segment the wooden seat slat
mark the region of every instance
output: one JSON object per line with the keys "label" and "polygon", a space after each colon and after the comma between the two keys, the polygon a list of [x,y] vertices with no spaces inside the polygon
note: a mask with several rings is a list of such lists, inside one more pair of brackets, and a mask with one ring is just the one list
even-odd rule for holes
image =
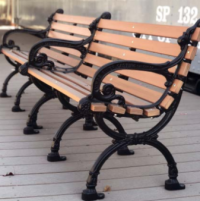
{"label": "wooden seat slat", "polygon": [[149,40],[137,38],[132,37],[123,35],[108,33],[104,32],[96,31],[94,39],[96,40],[105,42],[119,45],[138,49],[152,52],[157,53],[163,54],[171,56],[177,56],[180,52],[180,46],[177,44],[160,42],[158,41]]}
{"label": "wooden seat slat", "polygon": [[74,67],[79,64],[79,61],[78,60],[68,56],[66,56],[60,53],[54,51],[50,49],[45,48],[41,48],[43,49],[40,49],[40,53],[45,53],[49,57],[61,62],[66,64],[72,67]]}
{"label": "wooden seat slat", "polygon": [[143,110],[139,108],[136,108],[128,106],[127,109],[127,113],[137,115],[143,115]]}
{"label": "wooden seat slat", "polygon": [[107,111],[107,107],[102,103],[92,103],[91,107],[91,111],[96,112],[106,112]]}
{"label": "wooden seat slat", "polygon": [[85,97],[85,94],[81,93],[78,91],[58,81],[57,81],[49,76],[38,70],[37,69],[29,68],[28,73],[36,78],[50,86],[55,89],[66,95],[71,98],[77,102],[78,102],[83,98]]}
{"label": "wooden seat slat", "polygon": [[21,64],[25,64],[23,63],[27,62],[27,60],[20,56],[16,54],[11,50],[6,48],[2,48],[2,50],[1,50],[3,54],[7,56],[17,62]]}
{"label": "wooden seat slat", "polygon": [[27,60],[28,60],[28,55],[27,55],[20,51],[16,50],[12,50],[12,52],[21,57]]}
{"label": "wooden seat slat", "polygon": [[[101,19],[98,25],[98,28],[107,29],[111,30],[127,32],[132,33],[137,33],[141,34],[157,36],[162,37],[172,38],[176,39],[180,37],[187,29],[188,27],[179,26],[161,25],[151,24],[143,23],[127,22],[111,20]],[[197,28],[192,36],[192,40],[197,41],[199,41],[200,39],[200,28]]]}
{"label": "wooden seat slat", "polygon": [[160,115],[160,110],[155,108],[151,109],[147,109],[144,111],[144,115],[149,117],[158,116]]}
{"label": "wooden seat slat", "polygon": [[84,88],[79,86],[72,82],[66,79],[63,79],[62,77],[55,74],[49,71],[45,70],[42,70],[40,71],[52,78],[72,88],[76,90],[77,91],[78,91],[86,96],[89,95],[89,91],[84,89]]}
{"label": "wooden seat slat", "polygon": [[91,17],[75,16],[62,14],[56,13],[53,18],[55,20],[64,22],[73,23],[85,25],[88,25],[92,23],[95,18]]}
{"label": "wooden seat slat", "polygon": [[125,114],[126,110],[126,109],[118,105],[113,104],[109,104],[108,107],[109,110],[114,113],[121,114]]}
{"label": "wooden seat slat", "polygon": [[53,22],[51,24],[51,29],[53,29],[66,32],[80,35],[87,36],[87,37],[91,35],[91,31],[90,33],[89,29],[82,27],[75,26],[71,25],[64,24]]}

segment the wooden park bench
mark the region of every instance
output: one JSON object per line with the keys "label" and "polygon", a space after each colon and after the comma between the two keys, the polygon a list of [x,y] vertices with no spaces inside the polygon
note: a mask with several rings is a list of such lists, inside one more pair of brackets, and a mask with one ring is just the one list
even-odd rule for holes
{"label": "wooden park bench", "polygon": [[[57,24],[50,33],[56,34],[58,39],[45,39],[35,45],[31,50],[29,56],[28,63],[26,58],[19,57],[20,69],[21,74],[29,76],[38,88],[44,91],[47,95],[52,94],[56,95],[63,104],[69,107],[74,112],[71,117],[64,122],[54,137],[51,152],[48,156],[48,161],[55,161],[66,160],[66,158],[59,155],[60,142],[66,129],[78,120],[87,116],[94,116],[99,127],[109,136],[114,139],[112,144],[101,154],[90,171],[86,186],[88,188],[82,192],[82,200],[93,200],[105,198],[103,193],[97,193],[96,188],[98,177],[100,170],[107,159],[114,153],[120,149],[129,145],[146,144],[154,147],[162,153],[167,161],[168,165],[168,173],[169,179],[165,181],[165,188],[168,190],[179,190],[185,188],[184,184],[180,184],[177,179],[178,175],[178,171],[175,160],[170,152],[162,143],[158,141],[158,134],[168,123],[172,118],[179,104],[182,94],[182,87],[186,80],[191,63],[195,56],[197,49],[198,41],[200,41],[200,19],[192,28],[174,26],[158,25],[116,21],[105,19],[109,14],[105,13],[100,17],[93,21],[89,27],[91,33],[84,39],[75,35],[70,37],[70,40],[63,40],[64,34],[72,33],[80,35],[80,33],[88,33],[88,29],[78,26],[73,30],[71,25],[63,25],[64,22],[68,22],[68,18],[64,18],[61,14],[56,14],[54,18]],[[125,130],[116,117],[127,118],[131,118],[136,121],[146,118],[155,118],[160,117],[159,122],[149,130],[139,133],[127,134]],[[153,40],[145,40],[138,37],[142,34],[178,39],[178,44],[174,43],[163,43]],[[104,119],[108,120],[116,126],[117,130],[113,130],[105,123]],[[71,99],[76,102],[77,106],[70,104]],[[132,32],[136,34],[136,38],[131,36]],[[61,54],[61,52],[65,52],[69,57]],[[43,103],[46,101],[42,101],[38,103]]]}

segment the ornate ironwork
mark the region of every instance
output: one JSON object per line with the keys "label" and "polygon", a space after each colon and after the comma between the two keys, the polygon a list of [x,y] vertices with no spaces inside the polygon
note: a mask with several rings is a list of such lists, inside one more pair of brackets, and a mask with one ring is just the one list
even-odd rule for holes
{"label": "ornate ironwork", "polygon": [[177,41],[181,48],[182,51],[186,45],[191,44],[191,39],[192,35],[198,26],[199,28],[200,26],[200,18],[194,25],[186,30],[181,37],[179,37]]}

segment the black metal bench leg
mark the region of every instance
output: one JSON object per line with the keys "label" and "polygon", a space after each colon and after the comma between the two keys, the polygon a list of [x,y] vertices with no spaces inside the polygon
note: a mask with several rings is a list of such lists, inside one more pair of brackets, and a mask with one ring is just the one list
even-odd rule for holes
{"label": "black metal bench leg", "polygon": [[[126,133],[120,122],[113,116],[111,115],[105,115],[104,118],[110,121],[116,128],[120,133]],[[129,149],[127,146],[125,146],[121,148],[117,151],[118,155],[134,155],[134,151]]]}
{"label": "black metal bench leg", "polygon": [[59,129],[56,134],[54,138],[53,137],[53,142],[51,148],[51,153],[48,154],[47,159],[49,162],[64,161],[67,159],[65,156],[60,156],[59,152],[60,146],[60,142],[62,139],[62,137],[65,131],[74,123],[84,117],[83,115],[79,113],[80,114],[73,115],[64,122]]}
{"label": "black metal bench leg", "polygon": [[24,112],[25,110],[20,108],[20,103],[21,97],[26,88],[30,86],[32,83],[31,79],[30,81],[29,79],[25,84],[24,83],[18,92],[16,96],[15,103],[14,101],[14,106],[12,107],[12,111],[15,112]]}
{"label": "black metal bench leg", "polygon": [[9,82],[12,77],[18,73],[18,68],[14,68],[16,69],[10,73],[5,80],[3,84],[2,91],[0,94],[0,97],[4,98],[8,97],[12,97],[8,95],[7,94],[7,87]]}
{"label": "black metal bench leg", "polygon": [[24,128],[23,132],[28,135],[29,134],[37,134],[40,132],[33,129],[40,129],[44,128],[42,126],[38,126],[37,123],[37,116],[40,108],[43,104],[52,99],[56,97],[53,91],[52,93],[48,94],[44,94],[42,97],[35,105],[32,109],[29,115],[29,117],[27,123],[27,127]]}
{"label": "black metal bench leg", "polygon": [[83,130],[90,131],[99,129],[97,127],[97,125],[93,119],[93,115],[89,114],[85,117],[85,123],[83,125]]}
{"label": "black metal bench leg", "polygon": [[120,141],[122,142],[119,142],[109,146],[108,148],[103,151],[101,155],[100,155],[91,169],[89,173],[89,174],[86,185],[87,189],[83,190],[82,195],[82,200],[88,200],[86,201],[102,199],[106,196],[102,193],[97,193],[96,189],[98,178],[98,176],[103,165],[109,157],[119,149],[125,146],[127,146],[128,143],[124,141]]}
{"label": "black metal bench leg", "polygon": [[151,140],[146,143],[146,144],[150,145],[154,147],[160,151],[164,156],[167,161],[168,165],[168,171],[169,179],[165,181],[165,189],[168,190],[180,190],[185,189],[185,185],[184,184],[180,184],[177,179],[178,175],[178,171],[175,160],[170,152],[162,143],[157,140]]}

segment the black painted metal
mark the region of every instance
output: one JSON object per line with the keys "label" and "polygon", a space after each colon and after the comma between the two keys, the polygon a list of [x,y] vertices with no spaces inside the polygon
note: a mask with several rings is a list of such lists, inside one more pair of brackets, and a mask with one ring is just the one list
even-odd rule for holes
{"label": "black painted metal", "polygon": [[33,82],[29,79],[26,83],[22,85],[22,86],[18,92],[16,96],[15,103],[14,101],[14,106],[12,107],[12,111],[15,112],[24,112],[25,110],[20,108],[20,103],[21,97],[27,87],[28,88],[32,83]]}
{"label": "black painted metal", "polygon": [[[104,113],[103,116],[103,117],[109,121],[116,127],[117,131],[119,131],[119,133],[123,133],[126,134],[126,133],[123,127],[119,121],[115,118],[113,114],[108,113]],[[134,151],[129,149],[127,146],[125,146],[121,148],[117,151],[118,155],[123,155],[121,156],[128,155],[133,155],[134,153]],[[105,125],[105,122],[104,123]]]}
{"label": "black painted metal", "polygon": [[53,140],[53,142],[51,148],[51,153],[48,154],[47,159],[48,161],[53,162],[58,161],[62,161],[68,159],[64,156],[60,156],[59,152],[60,146],[60,142],[62,139],[62,137],[64,133],[72,124],[76,122],[82,118],[84,118],[85,117],[81,114],[80,113],[76,114],[67,119],[62,125],[57,132]]}
{"label": "black painted metal", "polygon": [[69,109],[70,110],[74,113],[78,113],[77,107],[76,107],[70,103],[70,98],[58,91],[56,91],[56,92],[57,97],[61,103],[64,107],[65,109]]}
{"label": "black painted metal", "polygon": [[25,135],[26,133],[27,135],[32,134],[37,134],[40,132],[35,130],[36,129],[40,129],[44,128],[42,126],[38,126],[37,123],[37,116],[40,108],[43,104],[52,99],[56,97],[54,92],[50,93],[52,94],[44,94],[41,98],[35,105],[32,109],[29,115],[29,117],[27,121],[27,127],[25,127],[23,131]]}
{"label": "black painted metal", "polygon": [[18,67],[19,66],[15,67],[14,71],[13,71],[8,75],[3,84],[2,91],[0,95],[0,97],[4,98],[8,97],[12,97],[8,95],[7,94],[7,87],[9,82],[12,77],[18,73]]}
{"label": "black painted metal", "polygon": [[95,123],[93,119],[93,115],[91,114],[89,114],[85,116],[85,123],[83,125],[83,130],[88,131],[97,130],[98,128],[97,129],[97,124]]}

